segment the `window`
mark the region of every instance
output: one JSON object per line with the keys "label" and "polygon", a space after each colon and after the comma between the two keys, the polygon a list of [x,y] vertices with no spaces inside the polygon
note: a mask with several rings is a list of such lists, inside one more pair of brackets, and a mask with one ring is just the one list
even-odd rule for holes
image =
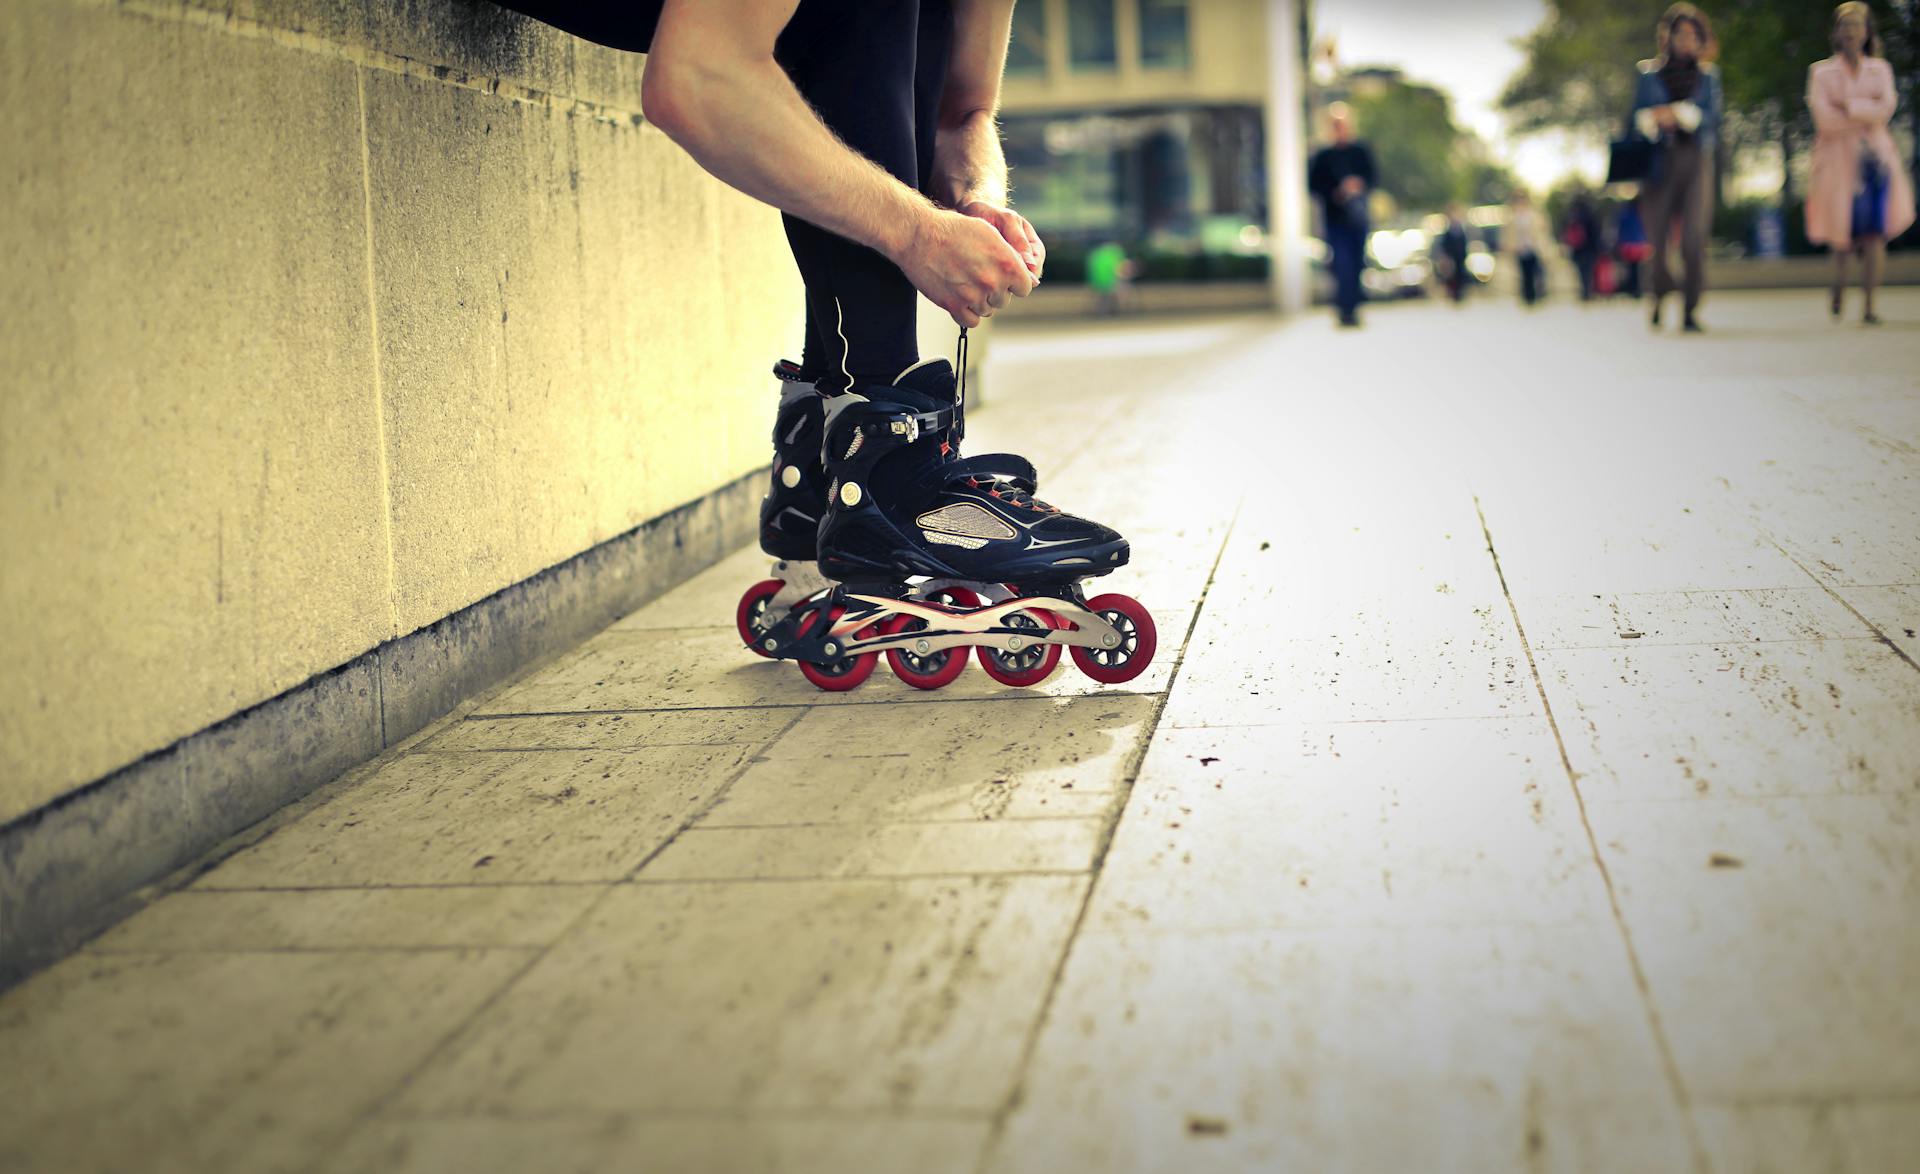
{"label": "window", "polygon": [[1032,76],[1045,75],[1047,64],[1047,7],[1044,0],[1027,0],[1016,5],[1012,19],[1012,36],[1009,46],[1005,73],[1015,76]]}
{"label": "window", "polygon": [[1088,71],[1113,70],[1117,64],[1114,0],[1068,0],[1068,28],[1069,56],[1073,69]]}
{"label": "window", "polygon": [[1140,36],[1140,58],[1142,66],[1148,68],[1185,69],[1190,67],[1188,5],[1187,0],[1135,0]]}

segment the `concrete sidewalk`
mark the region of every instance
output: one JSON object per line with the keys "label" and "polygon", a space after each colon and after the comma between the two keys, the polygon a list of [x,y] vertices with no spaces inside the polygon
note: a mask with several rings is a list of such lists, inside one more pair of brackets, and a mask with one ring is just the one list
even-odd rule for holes
{"label": "concrete sidewalk", "polygon": [[767,561],[747,551],[289,810],[85,950],[0,999],[0,1169],[55,1170],[1912,1170],[1920,1146],[1920,294],[1890,291],[1878,332],[1828,323],[1818,296],[1718,296],[1705,338],[1651,337],[1634,306],[1384,307],[1358,332],[1254,318],[1002,330],[996,341],[993,409],[974,421],[968,447],[1032,454],[1048,500],[1115,524],[1135,541],[1134,565],[1099,584],[1147,602],[1161,631],[1154,668],[1120,690],[1064,670],[1026,693],[968,674],[939,694],[913,692],[882,668],[856,692],[833,696],[737,648],[731,608]]}

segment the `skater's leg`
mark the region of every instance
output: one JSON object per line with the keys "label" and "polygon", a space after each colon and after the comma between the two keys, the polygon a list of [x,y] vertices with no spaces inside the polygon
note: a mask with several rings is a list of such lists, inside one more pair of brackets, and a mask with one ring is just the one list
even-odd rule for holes
{"label": "skater's leg", "polygon": [[[815,390],[832,394],[861,385],[888,384],[917,361],[917,294],[897,266],[875,252],[790,215],[782,219],[805,289],[807,330],[797,384],[786,384],[775,426],[773,484],[761,508],[763,550],[788,564],[812,561],[829,485],[821,460],[825,404]],[[952,30],[949,0],[924,0],[866,7],[851,0],[804,0],[776,44],[776,59],[802,96],[840,140],[909,186],[923,189],[932,169],[936,122]],[[790,565],[777,573],[788,585],[772,602],[775,616],[811,591],[814,577]]]}
{"label": "skater's leg", "polygon": [[[811,0],[802,4],[779,45],[778,58],[801,94],[842,141],[911,187],[922,188],[931,169],[940,87],[944,79],[953,18],[947,0],[924,0],[872,5],[852,0]],[[917,361],[917,293],[899,268],[877,252],[788,215],[783,222],[805,286],[810,321],[808,373],[820,379],[822,391],[839,392],[865,382],[886,382]]]}

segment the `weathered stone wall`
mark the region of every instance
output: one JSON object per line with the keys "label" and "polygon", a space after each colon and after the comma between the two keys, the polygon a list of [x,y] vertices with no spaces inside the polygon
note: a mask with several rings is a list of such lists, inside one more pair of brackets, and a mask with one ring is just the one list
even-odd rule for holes
{"label": "weathered stone wall", "polygon": [[0,649],[0,824],[729,483],[765,461],[771,358],[798,348],[800,298],[775,213],[715,183],[640,116],[641,58],[584,44],[477,0],[235,0],[231,4],[20,0],[0,6],[0,152],[12,191],[0,227]]}

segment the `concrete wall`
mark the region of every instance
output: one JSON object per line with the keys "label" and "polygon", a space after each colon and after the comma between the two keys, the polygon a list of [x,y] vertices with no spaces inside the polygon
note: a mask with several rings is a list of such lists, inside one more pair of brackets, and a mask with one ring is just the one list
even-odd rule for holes
{"label": "concrete wall", "polygon": [[584,45],[476,0],[239,0],[193,3],[15,0],[0,7],[0,153],[13,193],[0,227],[6,289],[0,315],[0,762],[0,824],[723,485],[765,462],[771,359],[799,345],[798,291],[775,214],[712,182],[639,115],[640,58]]}

